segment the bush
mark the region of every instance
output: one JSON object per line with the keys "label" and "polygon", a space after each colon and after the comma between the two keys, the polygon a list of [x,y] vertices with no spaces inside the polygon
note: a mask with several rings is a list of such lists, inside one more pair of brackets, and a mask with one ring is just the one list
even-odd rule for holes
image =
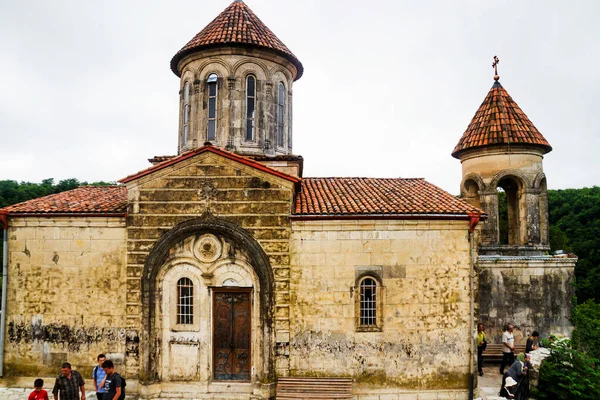
{"label": "bush", "polygon": [[572,343],[574,348],[581,352],[585,353],[589,356],[600,360],[600,305],[591,300],[588,301],[575,307],[572,312],[572,321],[576,328],[573,333]]}
{"label": "bush", "polygon": [[534,396],[540,400],[546,399],[551,400],[595,400],[600,399],[600,369],[598,360],[573,348],[569,340],[561,340],[552,344],[550,356],[543,361],[540,370],[540,376],[538,386]]}

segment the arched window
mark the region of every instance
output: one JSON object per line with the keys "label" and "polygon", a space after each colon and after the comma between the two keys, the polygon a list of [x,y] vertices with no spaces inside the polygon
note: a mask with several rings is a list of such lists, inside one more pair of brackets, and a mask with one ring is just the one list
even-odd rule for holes
{"label": "arched window", "polygon": [[278,88],[278,100],[277,113],[277,145],[281,148],[284,144],[284,134],[285,100],[285,88],[284,84],[280,81]]}
{"label": "arched window", "polygon": [[373,327],[377,325],[377,282],[371,276],[363,279],[360,283],[360,326],[365,327]]}
{"label": "arched window", "polygon": [[516,246],[525,244],[526,213],[523,192],[523,186],[519,178],[511,176],[506,176],[499,181],[497,185],[498,197],[498,241],[500,245],[509,245]]}
{"label": "arched window", "polygon": [[185,147],[188,139],[189,133],[190,109],[190,82],[186,81],[184,85],[183,98],[183,140],[182,142]]}
{"label": "arched window", "polygon": [[193,324],[193,290],[194,290],[192,281],[188,278],[180,278],[177,283],[177,324]]}
{"label": "arched window", "polygon": [[256,79],[253,75],[249,75],[246,79],[246,133],[246,140],[250,141],[254,140],[255,119],[256,97]]}
{"label": "arched window", "polygon": [[216,134],[217,112],[217,92],[218,76],[213,73],[208,76],[207,82],[208,86],[208,113],[207,140],[211,141],[215,140]]}

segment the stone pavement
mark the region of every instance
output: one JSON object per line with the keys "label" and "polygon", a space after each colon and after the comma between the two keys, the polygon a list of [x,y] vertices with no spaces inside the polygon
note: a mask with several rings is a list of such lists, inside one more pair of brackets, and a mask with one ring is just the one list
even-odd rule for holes
{"label": "stone pavement", "polygon": [[[23,388],[12,388],[0,387],[0,400],[26,400],[34,387],[25,389]],[[92,400],[96,399],[95,391],[90,391],[86,390],[86,397],[88,400]],[[49,400],[53,398],[51,391],[53,387],[47,387],[44,389],[48,392]]]}

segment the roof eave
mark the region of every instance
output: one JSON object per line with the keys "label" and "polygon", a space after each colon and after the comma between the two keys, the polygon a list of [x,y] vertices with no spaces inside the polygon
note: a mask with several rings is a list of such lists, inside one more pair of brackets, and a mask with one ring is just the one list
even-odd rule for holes
{"label": "roof eave", "polygon": [[276,54],[286,59],[296,67],[297,71],[294,81],[300,79],[303,74],[304,69],[302,63],[295,57],[283,51],[264,46],[254,44],[236,43],[217,43],[213,44],[196,46],[179,52],[173,56],[170,62],[170,67],[172,71],[177,77],[181,78],[181,73],[179,69],[179,62],[188,55],[199,52],[203,50],[222,47],[252,48],[256,48]]}
{"label": "roof eave", "polygon": [[[363,220],[367,219],[368,220],[419,220],[468,220],[472,217],[467,213],[443,214],[418,214],[412,213],[414,214],[292,214],[290,217],[291,220],[305,221],[310,220],[346,220],[350,219]],[[487,219],[487,214],[481,214],[480,219],[483,220]]]}

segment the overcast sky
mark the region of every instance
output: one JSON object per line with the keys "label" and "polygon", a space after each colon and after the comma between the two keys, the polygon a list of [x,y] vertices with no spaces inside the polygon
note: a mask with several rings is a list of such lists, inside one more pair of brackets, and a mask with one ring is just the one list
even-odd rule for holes
{"label": "overcast sky", "polygon": [[[543,159],[549,189],[576,188],[600,184],[600,134],[599,130],[600,80],[600,1],[535,1],[247,0],[247,4],[302,62],[306,72],[294,86],[294,153],[305,157],[304,176],[421,177],[457,195],[461,177],[460,162],[449,155],[493,84],[492,56],[498,55],[500,82],[555,149]],[[230,0],[159,1],[97,0],[42,1],[0,0],[0,179],[40,182],[44,178],[115,181],[148,166],[147,157],[175,154],[177,145],[179,80],[169,69],[170,58],[229,4]]]}

